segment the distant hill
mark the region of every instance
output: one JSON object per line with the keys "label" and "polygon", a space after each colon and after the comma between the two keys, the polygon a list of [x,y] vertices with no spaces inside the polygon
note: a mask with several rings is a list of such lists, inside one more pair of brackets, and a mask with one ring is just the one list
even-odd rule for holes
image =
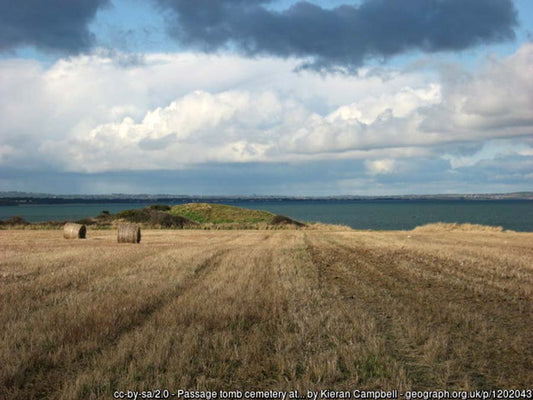
{"label": "distant hill", "polygon": [[39,204],[106,203],[121,203],[125,202],[150,204],[163,203],[222,203],[264,201],[317,201],[382,200],[468,200],[476,201],[487,200],[533,200],[533,192],[496,193],[476,194],[442,194],[420,195],[393,195],[371,196],[348,195],[330,196],[243,196],[239,195],[229,196],[180,195],[158,194],[154,195],[144,194],[131,194],[85,195],[59,195],[40,193],[33,193],[9,191],[0,192],[0,205]]}

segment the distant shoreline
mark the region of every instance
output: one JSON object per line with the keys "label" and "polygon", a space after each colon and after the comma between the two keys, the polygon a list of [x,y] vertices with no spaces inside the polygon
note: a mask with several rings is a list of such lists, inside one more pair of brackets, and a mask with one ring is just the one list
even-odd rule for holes
{"label": "distant shoreline", "polygon": [[400,195],[366,196],[351,195],[339,196],[257,196],[253,195],[247,196],[222,196],[162,195],[148,195],[144,194],[132,195],[122,194],[100,195],[65,195],[37,194],[21,192],[0,192],[0,206],[10,206],[40,204],[88,204],[111,203],[145,203],[149,202],[158,203],[179,203],[198,202],[221,203],[265,201],[301,202],[306,201],[329,201],[333,202],[354,201],[431,201],[439,200],[448,201],[483,201],[506,200],[533,200],[533,192],[500,193],[486,194],[446,194],[424,195]]}

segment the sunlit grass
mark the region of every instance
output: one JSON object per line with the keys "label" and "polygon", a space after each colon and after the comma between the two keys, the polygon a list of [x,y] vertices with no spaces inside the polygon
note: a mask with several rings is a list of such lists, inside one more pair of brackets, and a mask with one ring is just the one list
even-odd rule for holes
{"label": "sunlit grass", "polygon": [[348,389],[353,388],[436,389],[524,388],[533,381],[533,265],[533,234],[505,232],[371,232],[303,230],[264,231],[144,231],[141,245],[117,244],[114,231],[89,230],[86,240],[64,241],[60,231],[0,230],[0,387],[6,399],[108,399],[115,390],[178,389]]}

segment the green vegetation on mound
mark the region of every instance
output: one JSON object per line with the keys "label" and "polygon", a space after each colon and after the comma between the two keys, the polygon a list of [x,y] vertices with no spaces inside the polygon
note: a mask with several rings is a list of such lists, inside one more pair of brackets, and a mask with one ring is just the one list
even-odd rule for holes
{"label": "green vegetation on mound", "polygon": [[284,228],[305,227],[306,225],[302,223],[285,216],[277,215],[267,211],[261,210],[255,210],[221,204],[199,203],[189,203],[181,205],[174,206],[168,211],[171,215],[183,217],[202,225],[204,227],[215,226],[216,228],[229,229],[237,228],[238,229],[254,229],[262,228],[271,229],[271,227]]}
{"label": "green vegetation on mound", "polygon": [[189,203],[172,207],[169,213],[176,216],[182,216],[198,223],[224,224],[231,223],[270,223],[276,215],[267,211],[257,210],[253,210],[232,206],[220,204],[198,203]]}

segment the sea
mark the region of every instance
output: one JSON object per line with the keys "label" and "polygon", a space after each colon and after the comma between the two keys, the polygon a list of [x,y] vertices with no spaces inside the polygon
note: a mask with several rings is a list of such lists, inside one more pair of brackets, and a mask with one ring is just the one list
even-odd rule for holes
{"label": "sea", "polygon": [[[299,221],[346,225],[355,229],[372,230],[409,230],[421,225],[438,222],[467,223],[497,226],[516,231],[533,231],[533,200],[412,200],[400,199],[374,200],[334,200],[330,199],[310,200],[254,200],[216,202],[245,208],[265,210],[290,217]],[[13,206],[0,206],[0,219],[4,220],[13,216],[20,216],[30,222],[53,221],[73,221],[98,215],[104,210],[114,213],[124,210],[143,207],[154,203],[102,203],[84,204],[24,204]],[[182,202],[164,203],[171,205],[182,204]]]}

